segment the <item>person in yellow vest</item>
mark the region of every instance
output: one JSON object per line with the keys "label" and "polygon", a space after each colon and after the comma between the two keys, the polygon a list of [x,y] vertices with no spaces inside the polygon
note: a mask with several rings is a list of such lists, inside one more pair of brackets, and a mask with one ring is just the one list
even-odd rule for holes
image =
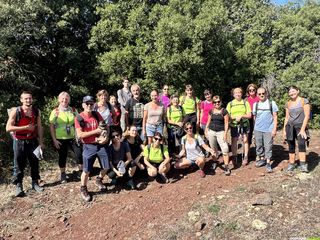
{"label": "person in yellow vest", "polygon": [[232,143],[231,142],[232,158],[232,162],[234,166],[237,165],[237,144],[239,137],[242,137],[243,143],[244,144],[243,155],[242,164],[247,166],[248,162],[248,155],[249,149],[248,134],[250,131],[249,119],[251,118],[251,111],[250,104],[246,101],[242,99],[243,92],[242,88],[237,87],[232,90],[232,94],[234,98],[231,102],[229,102],[226,108],[229,114],[230,118],[230,124]]}
{"label": "person in yellow vest", "polygon": [[75,135],[75,130],[74,123],[76,115],[78,114],[76,109],[69,106],[70,100],[70,95],[66,92],[61,92],[58,96],[58,100],[59,104],[51,113],[49,117],[50,127],[50,132],[53,143],[58,152],[59,158],[58,162],[60,170],[60,179],[61,183],[67,183],[66,168],[66,163],[68,151],[69,148],[74,152],[76,160],[79,166],[79,171],[82,172],[82,150],[79,142],[77,142]]}

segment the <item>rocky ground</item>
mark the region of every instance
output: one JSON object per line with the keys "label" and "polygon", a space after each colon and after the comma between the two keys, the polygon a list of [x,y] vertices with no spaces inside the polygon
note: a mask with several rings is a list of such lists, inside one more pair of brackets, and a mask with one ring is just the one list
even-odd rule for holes
{"label": "rocky ground", "polygon": [[[100,193],[94,183],[94,176],[90,181],[88,188],[94,196],[92,202],[84,203],[80,198],[79,191],[80,185],[70,173],[70,182],[62,185],[57,181],[59,173],[56,167],[42,172],[43,185],[47,188],[43,193],[39,194],[29,189],[25,198],[13,198],[13,185],[0,185],[0,239],[183,239],[320,239],[320,171],[319,162],[320,144],[318,132],[313,132],[311,144],[308,154],[310,173],[301,173],[297,169],[292,174],[288,174],[284,171],[287,164],[288,155],[287,148],[278,138],[274,148],[274,173],[266,174],[264,168],[255,168],[253,161],[247,166],[233,170],[231,176],[224,176],[222,169],[218,168],[215,174],[208,165],[206,178],[200,178],[196,168],[185,171],[175,171],[170,175],[172,182],[168,184],[162,184],[156,181],[149,182],[138,190],[129,191],[121,188],[115,188],[109,187],[108,193]],[[25,186],[28,190],[29,184],[26,180]]]}

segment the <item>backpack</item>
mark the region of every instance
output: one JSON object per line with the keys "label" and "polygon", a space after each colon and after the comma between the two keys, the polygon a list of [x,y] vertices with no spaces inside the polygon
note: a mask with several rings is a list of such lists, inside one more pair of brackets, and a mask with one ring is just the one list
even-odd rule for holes
{"label": "backpack", "polygon": [[[200,147],[201,149],[200,143],[199,145],[198,134],[195,134],[194,137],[196,143],[196,147]],[[183,145],[185,146],[187,138],[186,140],[186,136],[184,136],[183,138],[182,136]]]}
{"label": "backpack", "polygon": [[[196,98],[197,97],[193,96],[194,104],[195,102],[194,107],[196,113],[197,111],[197,103]],[[186,98],[186,95],[184,95],[180,104],[181,107],[185,102]]]}
{"label": "backpack", "polygon": [[[21,106],[17,106],[19,107],[16,107],[16,114],[15,121],[15,125],[17,125],[21,118],[24,117],[24,114],[21,108]],[[39,109],[33,106],[32,107],[32,114],[36,119],[39,115]]]}
{"label": "backpack", "polygon": [[[165,159],[164,152],[164,145],[162,144],[160,144],[160,147],[163,159]],[[147,158],[149,159],[150,152],[151,146],[149,143],[147,146],[148,154]]]}

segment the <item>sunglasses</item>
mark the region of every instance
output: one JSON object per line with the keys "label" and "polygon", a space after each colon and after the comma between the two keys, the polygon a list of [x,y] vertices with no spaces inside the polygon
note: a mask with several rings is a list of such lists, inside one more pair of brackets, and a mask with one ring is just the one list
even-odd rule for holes
{"label": "sunglasses", "polygon": [[112,135],[112,137],[113,139],[120,136],[119,134],[115,134],[117,135]]}
{"label": "sunglasses", "polygon": [[157,141],[161,141],[162,139],[163,138],[154,137],[154,140]]}
{"label": "sunglasses", "polygon": [[184,129],[187,130],[185,131],[192,130],[192,127],[189,127]]}
{"label": "sunglasses", "polygon": [[249,89],[249,92],[255,92],[257,90],[253,89]]}
{"label": "sunglasses", "polygon": [[264,96],[266,94],[264,93],[258,93],[259,96]]}
{"label": "sunglasses", "polygon": [[85,104],[88,106],[93,106],[95,104],[92,102],[86,102]]}
{"label": "sunglasses", "polygon": [[215,101],[212,103],[217,104],[218,104],[222,101]]}

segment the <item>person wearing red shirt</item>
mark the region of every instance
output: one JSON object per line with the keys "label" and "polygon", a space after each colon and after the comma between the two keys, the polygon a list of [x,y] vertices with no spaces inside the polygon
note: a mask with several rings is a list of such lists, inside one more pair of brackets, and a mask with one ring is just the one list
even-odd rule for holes
{"label": "person wearing red shirt", "polygon": [[[104,131],[99,127],[99,123],[104,121],[101,116],[97,111],[93,113],[94,103],[94,98],[91,96],[84,96],[82,106],[84,111],[80,113],[81,120],[80,122],[79,117],[76,118],[75,125],[77,135],[83,143],[83,171],[81,177],[81,196],[83,200],[87,201],[91,201],[91,197],[87,189],[87,184],[90,171],[92,171],[95,160],[98,157],[100,161],[102,170],[96,180],[96,184],[101,191],[106,190],[106,186],[101,182],[106,173],[109,168],[109,164],[108,157],[106,149],[106,145],[100,145],[95,139]],[[98,116],[97,120],[95,116]]]}
{"label": "person wearing red shirt", "polygon": [[16,190],[15,197],[21,197],[25,195],[22,184],[24,175],[24,170],[26,165],[28,159],[31,170],[32,188],[38,192],[43,192],[43,187],[38,186],[38,182],[40,178],[39,171],[39,160],[33,152],[40,145],[41,149],[45,148],[44,147],[43,140],[43,130],[41,122],[40,110],[32,106],[33,100],[32,93],[25,91],[23,91],[20,98],[22,105],[11,110],[6,126],[6,132],[14,132],[13,136],[14,140],[13,142],[14,156],[14,162],[16,167],[14,184],[16,184]]}

